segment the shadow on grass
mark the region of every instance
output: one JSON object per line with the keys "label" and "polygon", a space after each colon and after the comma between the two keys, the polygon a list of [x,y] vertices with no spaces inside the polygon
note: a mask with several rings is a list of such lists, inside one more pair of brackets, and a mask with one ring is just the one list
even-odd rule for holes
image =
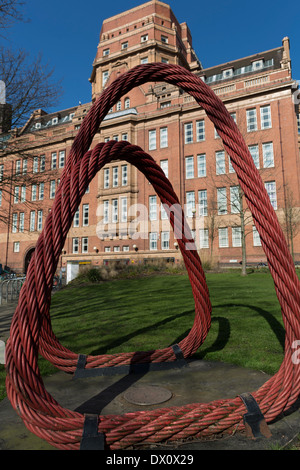
{"label": "shadow on grass", "polygon": [[[151,331],[163,326],[181,317],[188,315],[193,314],[194,311],[190,310],[191,311],[185,311],[179,314],[174,315],[166,318],[156,323],[146,327],[138,329],[133,332],[115,340],[104,347],[101,347],[95,350],[90,353],[92,355],[97,355],[106,354],[107,350],[109,350],[121,346],[125,342],[129,341],[133,337],[146,333],[147,331]],[[171,343],[174,344],[176,343]]]}
{"label": "shadow on grass", "polygon": [[[148,372],[146,364],[146,370],[142,373],[131,373],[131,372],[117,381],[95,396],[85,402],[76,409],[77,412],[86,413],[96,413],[100,414],[104,407],[106,406],[131,386],[142,378]],[[208,353],[224,349],[230,337],[230,323],[227,318],[220,316],[213,316],[212,323],[219,322],[218,334],[216,339],[211,346],[197,353],[196,358],[202,360]],[[222,304],[224,305],[215,306],[214,309],[223,309],[234,307],[248,308],[256,312],[266,320],[275,334],[280,344],[284,349],[285,330],[278,320],[276,320],[272,314],[258,307],[240,304]],[[186,311],[179,315],[175,315],[146,328],[142,328],[114,342],[110,347],[120,345],[129,338],[153,328],[164,325],[176,318],[192,313],[192,311]],[[175,339],[171,344],[176,344],[186,337],[190,330],[187,330]],[[105,352],[102,348],[96,353]],[[134,364],[134,356],[132,362]]]}

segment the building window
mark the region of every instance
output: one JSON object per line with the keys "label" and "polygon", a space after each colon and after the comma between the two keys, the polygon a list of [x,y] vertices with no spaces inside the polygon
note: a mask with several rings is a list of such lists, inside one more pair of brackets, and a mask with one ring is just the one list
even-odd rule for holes
{"label": "building window", "polygon": [[207,190],[200,190],[198,191],[199,209],[199,216],[207,216],[208,211],[207,204]]}
{"label": "building window", "polygon": [[81,243],[82,253],[88,253],[88,237],[83,237]]}
{"label": "building window", "polygon": [[228,247],[228,228],[220,228],[218,229],[219,237],[219,247],[221,248]]}
{"label": "building window", "polygon": [[41,210],[38,211],[37,224],[37,230],[40,231],[42,230],[43,215],[43,211]]}
{"label": "building window", "polygon": [[169,249],[170,241],[170,233],[168,231],[164,231],[162,232],[161,233],[161,246],[162,250],[167,250]]}
{"label": "building window", "polygon": [[297,114],[297,120],[298,134],[300,134],[300,114]]}
{"label": "building window", "polygon": [[269,168],[274,167],[274,160],[273,143],[271,142],[267,143],[263,143],[262,145],[263,157],[263,164],[264,168]]}
{"label": "building window", "polygon": [[148,136],[149,134],[149,150],[155,150],[156,148],[156,130],[150,130]]}
{"label": "building window", "polygon": [[255,165],[258,170],[260,168],[259,155],[259,149],[258,145],[253,145],[248,147],[251,155],[253,159]]}
{"label": "building window", "polygon": [[72,253],[75,254],[79,253],[79,238],[76,237],[72,239]]}
{"label": "building window", "polygon": [[125,245],[127,246],[123,246],[122,250],[124,251],[122,252],[128,252],[129,250],[129,246]]}
{"label": "building window", "polygon": [[187,217],[193,217],[193,212],[195,208],[195,195],[194,191],[191,191],[186,193],[187,214]]}
{"label": "building window", "polygon": [[19,253],[20,249],[20,242],[14,242],[13,249],[14,253]]}
{"label": "building window", "polygon": [[89,224],[89,204],[84,204],[83,207],[83,226],[88,226]]}
{"label": "building window", "polygon": [[107,48],[103,50],[103,55],[104,57],[109,55],[110,51],[110,50],[111,49]]}
{"label": "building window", "polygon": [[79,207],[75,213],[73,221],[73,226],[75,227],[79,227],[79,218],[80,216]]}
{"label": "building window", "polygon": [[120,111],[122,107],[122,104],[120,99],[117,103],[116,108],[117,111]]}
{"label": "building window", "polygon": [[128,133],[122,133],[121,140],[124,141],[128,141]]}
{"label": "building window", "polygon": [[104,250],[104,252],[110,252],[111,250],[111,248],[109,247],[105,247]]}
{"label": "building window", "polygon": [[52,152],[51,159],[51,170],[53,170],[57,168],[57,154],[55,151],[53,154]]}
{"label": "building window", "polygon": [[169,62],[170,61],[166,58],[163,58],[162,56],[161,61],[163,63],[164,63],[168,64]]}
{"label": "building window", "polygon": [[109,71],[104,71],[102,74],[102,87],[104,87],[108,79],[109,75]]}
{"label": "building window", "polygon": [[117,187],[118,185],[118,167],[113,167],[113,187]]}
{"label": "building window", "polygon": [[143,64],[147,64],[148,62],[148,57],[145,57],[141,59],[140,63]]}
{"label": "building window", "polygon": [[231,159],[228,155],[228,163],[229,173],[235,173],[235,171],[232,164]]}
{"label": "building window", "polygon": [[164,35],[161,35],[161,42],[165,44],[168,44],[168,37]]}
{"label": "building window", "polygon": [[113,138],[113,140],[118,142],[119,140],[119,136],[118,135],[114,135]]}
{"label": "building window", "polygon": [[186,123],[184,126],[185,144],[193,143],[193,123]]}
{"label": "building window", "polygon": [[123,197],[125,198],[121,198],[121,222],[127,222],[127,197]]}
{"label": "building window", "polygon": [[13,213],[12,222],[12,233],[16,233],[17,231],[18,218],[18,214],[17,213]]}
{"label": "building window", "polygon": [[38,157],[34,157],[33,162],[33,173],[37,173],[38,171],[39,160]]}
{"label": "building window", "polygon": [[144,34],[146,35],[141,36],[141,41],[142,43],[148,41],[148,34]]}
{"label": "building window", "polygon": [[56,184],[55,180],[51,180],[50,183],[50,199],[53,199],[55,196],[55,192]]}
{"label": "building window", "polygon": [[24,184],[21,188],[21,203],[26,201],[26,187]]}
{"label": "building window", "polygon": [[276,187],[276,183],[275,181],[265,182],[265,187],[269,196],[271,204],[275,211],[276,209],[277,211],[277,202]]}
{"label": "building window", "polygon": [[128,166],[126,165],[122,165],[121,169],[122,185],[122,186],[126,186],[128,183]]}
{"label": "building window", "polygon": [[271,116],[271,112],[270,105],[268,105],[260,108],[261,124],[261,129],[268,129],[272,127]]}
{"label": "building window", "polygon": [[27,159],[23,159],[23,163],[22,174],[25,175],[27,174],[28,165],[28,161]]}
{"label": "building window", "polygon": [[239,186],[232,186],[234,187],[230,187],[230,197],[231,213],[236,214],[236,213],[240,213],[241,209],[240,198],[239,190]]}
{"label": "building window", "polygon": [[166,211],[165,207],[168,207],[167,204],[161,204],[161,220],[168,220],[168,215]]}
{"label": "building window", "polygon": [[125,97],[124,105],[125,109],[129,109],[130,107],[130,99],[128,96],[126,99]]}
{"label": "building window", "polygon": [[32,187],[31,195],[31,199],[32,201],[36,201],[37,195],[37,185],[35,184],[33,184]]}
{"label": "building window", "polygon": [[235,247],[241,247],[242,245],[241,227],[232,227],[232,246]]}
{"label": "building window", "polygon": [[168,160],[161,160],[160,162],[160,166],[164,173],[167,178],[168,178]]}
{"label": "building window", "polygon": [[30,214],[30,232],[36,231],[35,230],[35,211],[31,211]]}
{"label": "building window", "polygon": [[110,170],[109,168],[105,168],[104,171],[104,189],[110,188],[109,187],[109,182]]}
{"label": "building window", "polygon": [[209,236],[208,229],[200,229],[199,232],[199,245],[200,249],[207,248],[209,248]]}
{"label": "building window", "polygon": [[19,216],[19,232],[23,233],[24,231],[24,225],[25,217],[25,213],[20,213]]}
{"label": "building window", "polygon": [[217,198],[218,210],[218,214],[221,215],[227,214],[227,199],[226,188],[224,187],[222,188],[217,188]]}
{"label": "building window", "polygon": [[103,222],[104,224],[108,224],[109,222],[109,202],[110,201],[107,200],[103,201]]}
{"label": "building window", "polygon": [[45,170],[45,155],[42,155],[40,158],[40,172],[44,172]]}
{"label": "building window", "polygon": [[157,220],[157,197],[155,196],[150,196],[149,199],[149,218],[151,221],[156,220]]}
{"label": "building window", "polygon": [[21,160],[17,160],[16,163],[15,171],[15,175],[18,176],[21,174]]}
{"label": "building window", "polygon": [[113,199],[112,202],[112,221],[113,223],[117,223],[118,221],[118,199]]}
{"label": "building window", "polygon": [[124,42],[121,44],[121,50],[126,50],[128,47],[128,41]]}
{"label": "building window", "polygon": [[253,226],[253,246],[261,246],[261,241],[259,233],[256,228],[257,227]]}
{"label": "building window", "polygon": [[16,205],[19,201],[19,194],[20,190],[19,186],[16,186],[14,192],[14,202]]}
{"label": "building window", "polygon": [[160,148],[167,148],[168,146],[168,128],[166,127],[160,129]]}
{"label": "building window", "polygon": [[59,154],[59,168],[63,168],[65,164],[65,151],[63,150],[64,151],[60,151]]}
{"label": "building window", "polygon": [[120,252],[120,246],[114,246],[113,249],[114,252]]}
{"label": "building window", "polygon": [[190,156],[185,158],[186,174],[186,179],[189,179],[194,178],[194,160],[193,156]]}
{"label": "building window", "polygon": [[246,111],[247,125],[247,130],[248,132],[252,132],[257,130],[257,118],[256,109],[254,108]]}
{"label": "building window", "polygon": [[150,232],[149,237],[150,250],[157,250],[157,233],[155,232]]}
{"label": "building window", "polygon": [[221,175],[226,173],[225,160],[225,152],[223,151],[217,151],[216,154],[216,173],[217,175]]}
{"label": "building window", "polygon": [[4,169],[4,165],[2,163],[0,166],[0,182],[4,181],[3,180]]}
{"label": "building window", "polygon": [[197,142],[200,142],[205,140],[205,121],[204,119],[202,120],[196,121],[196,134]]}

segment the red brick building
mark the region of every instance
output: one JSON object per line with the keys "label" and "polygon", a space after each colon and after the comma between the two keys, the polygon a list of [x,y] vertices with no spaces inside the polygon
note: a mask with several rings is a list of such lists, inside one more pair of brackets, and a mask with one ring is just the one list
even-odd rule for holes
{"label": "red brick building", "polygon": [[[38,110],[22,129],[4,132],[1,136],[3,149],[0,160],[0,263],[18,272],[24,272],[53,200],[66,159],[81,123],[93,102],[116,77],[140,63],[163,62],[181,65],[201,77],[223,101],[243,134],[283,228],[296,261],[300,261],[300,186],[299,157],[300,129],[299,106],[291,67],[289,38],[284,38],[280,47],[209,68],[204,68],[193,49],[192,36],[186,23],[179,23],[168,4],[153,0],[104,21],[90,79],[92,90],[91,102],[52,114]],[[129,141],[140,146],[154,158],[168,176],[183,206],[202,259],[216,262],[236,264],[242,260],[242,243],[245,238],[247,260],[250,264],[266,260],[251,216],[239,194],[237,179],[221,141],[209,119],[193,98],[178,88],[165,83],[148,83],[134,89],[111,109],[94,138],[93,145],[112,139]],[[79,207],[62,253],[60,265],[69,274],[84,262],[98,266],[111,260],[138,261],[153,258],[181,259],[175,238],[153,188],[137,170],[124,161],[108,164],[93,180]],[[137,220],[137,205],[145,208],[147,238],[138,238],[139,225],[131,223]],[[292,214],[289,224],[287,214]]]}

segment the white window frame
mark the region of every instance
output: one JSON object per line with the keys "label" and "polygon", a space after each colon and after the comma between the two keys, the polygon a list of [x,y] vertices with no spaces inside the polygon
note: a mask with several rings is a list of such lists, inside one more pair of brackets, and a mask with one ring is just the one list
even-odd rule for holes
{"label": "white window frame", "polygon": [[186,175],[186,179],[193,179],[194,177],[194,157],[192,156],[187,156],[189,157],[185,157],[185,161]]}
{"label": "white window frame", "polygon": [[128,182],[128,165],[126,164],[127,165],[122,165],[121,170],[121,178],[122,186],[127,186]]}
{"label": "white window frame", "polygon": [[204,249],[209,248],[209,232],[207,228],[203,229],[199,229],[199,247],[200,249]]}
{"label": "white window frame", "polygon": [[118,199],[113,199],[112,202],[112,223],[117,223],[118,221]]}
{"label": "white window frame", "polygon": [[157,232],[150,232],[149,235],[149,249],[152,251],[157,250],[157,245],[158,239]]}
{"label": "white window frame", "polygon": [[23,233],[24,231],[25,214],[26,213],[22,212],[19,215],[19,232]]}
{"label": "white window frame", "polygon": [[219,241],[219,248],[226,248],[229,246],[228,239],[228,229],[227,227],[223,227],[218,229]]}
{"label": "white window frame", "polygon": [[89,226],[89,204],[83,204],[82,209],[82,225],[85,226]]}
{"label": "white window frame", "polygon": [[59,168],[63,168],[65,165],[65,150],[61,150],[60,152],[59,150]]}
{"label": "white window frame", "polygon": [[103,203],[103,222],[104,224],[108,224],[109,222],[109,202],[108,200],[104,200]]}
{"label": "white window frame", "polygon": [[37,184],[32,184],[31,191],[31,201],[33,201],[33,202],[37,200]]}
{"label": "white window frame", "polygon": [[104,171],[104,189],[108,189],[110,185],[110,170],[109,168],[105,168]]}
{"label": "white window frame", "polygon": [[252,132],[257,131],[258,127],[257,126],[257,113],[256,108],[253,108],[246,110],[247,128],[247,132]]}
{"label": "white window frame", "polygon": [[122,197],[121,200],[121,222],[127,222],[127,197]]}
{"label": "white window frame", "polygon": [[88,253],[88,237],[82,237],[81,242],[81,251],[84,255],[84,253]]}
{"label": "white window frame", "polygon": [[205,189],[203,190],[199,190],[198,192],[199,210],[199,216],[207,216],[208,214],[208,209],[207,194],[207,190]]}
{"label": "white window frame", "polygon": [[196,136],[197,142],[201,142],[205,141],[205,120],[203,119],[196,121]]}
{"label": "white window frame", "polygon": [[118,167],[113,167],[112,172],[113,170],[113,187],[118,187],[119,178],[118,175],[119,171]]}
{"label": "white window frame", "polygon": [[78,237],[74,237],[73,239],[72,237],[72,253],[74,254],[78,254],[79,252],[79,239]]}
{"label": "white window frame", "polygon": [[149,150],[156,150],[157,146],[156,141],[156,130],[152,130],[154,129],[150,130],[149,130],[148,134],[149,142]]}
{"label": "white window frame", "polygon": [[152,195],[150,196],[149,197],[149,220],[152,221],[157,220],[157,197],[156,195]]}
{"label": "white window frame", "polygon": [[78,208],[74,215],[73,222],[73,227],[79,227],[80,221],[80,212],[79,208]]}
{"label": "white window frame", "polygon": [[51,157],[51,170],[53,170],[57,169],[57,152],[52,152]]}
{"label": "white window frame", "polygon": [[20,251],[20,242],[14,242],[13,248],[13,252],[15,253],[19,253]]}
{"label": "white window frame", "polygon": [[270,105],[260,106],[261,129],[263,130],[272,128],[271,109]]}
{"label": "white window frame", "polygon": [[217,188],[217,201],[218,211],[218,215],[223,215],[227,214],[227,188],[225,187],[221,187],[223,188]]}
{"label": "white window frame", "polygon": [[167,148],[168,146],[168,127],[164,127],[160,128],[160,148]]}
{"label": "white window frame", "polygon": [[160,162],[160,166],[164,173],[167,178],[168,178],[168,161],[166,158],[165,160],[161,160]]}
{"label": "white window frame", "polygon": [[253,159],[255,165],[258,170],[260,167],[260,160],[259,151],[259,147],[256,143],[256,145],[252,145],[248,146],[249,151]]}
{"label": "white window frame", "polygon": [[55,180],[51,180],[50,183],[50,199],[53,199],[55,196],[56,186],[56,182]]}
{"label": "white window frame", "polygon": [[232,246],[235,247],[241,247],[242,245],[242,236],[241,227],[234,226],[236,227],[232,227]]}
{"label": "white window frame", "polygon": [[43,210],[38,210],[37,215],[37,231],[42,231],[43,217]]}
{"label": "white window frame", "polygon": [[193,211],[195,208],[195,192],[193,191],[188,191],[186,194],[186,213],[187,217],[193,217]]}
{"label": "white window frame", "polygon": [[193,143],[193,122],[189,122],[184,124],[184,130],[185,144],[188,144]]}
{"label": "white window frame", "polygon": [[170,247],[170,232],[168,231],[162,231],[161,234],[161,249],[164,250],[168,250]]}
{"label": "white window frame", "polygon": [[276,182],[274,181],[268,181],[270,182],[265,182],[265,187],[267,192],[270,199],[271,204],[275,211],[276,209],[277,211],[277,199],[276,186]]}
{"label": "white window frame", "polygon": [[223,151],[217,151],[215,152],[216,164],[216,175],[221,175],[226,174],[226,167],[225,156],[225,152]]}
{"label": "white window frame", "polygon": [[12,233],[17,233],[18,221],[18,213],[13,213],[12,218]]}
{"label": "white window frame", "polygon": [[266,168],[273,168],[274,166],[274,155],[273,142],[262,143],[263,162],[263,167]]}
{"label": "white window frame", "polygon": [[35,230],[35,219],[36,215],[35,211],[31,211],[30,214],[30,221],[29,230],[30,232],[34,232]]}
{"label": "white window frame", "polygon": [[241,209],[240,205],[239,186],[231,186],[230,189],[230,204],[231,212],[232,214],[236,214],[240,213]]}

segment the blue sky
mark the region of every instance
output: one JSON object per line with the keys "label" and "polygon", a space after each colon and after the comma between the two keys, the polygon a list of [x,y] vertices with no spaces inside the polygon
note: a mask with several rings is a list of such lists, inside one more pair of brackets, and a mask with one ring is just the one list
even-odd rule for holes
{"label": "blue sky", "polygon": [[[9,32],[7,40],[1,40],[2,44],[26,49],[33,57],[41,51],[45,63],[55,70],[55,77],[62,82],[64,93],[57,110],[75,106],[80,101],[84,103],[90,101],[91,87],[88,79],[92,70],[92,64],[96,53],[102,21],[111,16],[144,3],[142,0],[134,0],[106,2],[98,0],[53,0],[46,2],[39,0],[25,0],[24,14],[30,21],[16,24]],[[290,40],[293,78],[300,81],[300,61],[299,52],[300,40],[299,15],[299,3],[288,0],[281,2],[252,0],[250,3],[234,0],[221,1],[167,0],[179,22],[187,22],[192,34],[194,48],[204,68],[281,46],[283,37],[288,36]]]}

